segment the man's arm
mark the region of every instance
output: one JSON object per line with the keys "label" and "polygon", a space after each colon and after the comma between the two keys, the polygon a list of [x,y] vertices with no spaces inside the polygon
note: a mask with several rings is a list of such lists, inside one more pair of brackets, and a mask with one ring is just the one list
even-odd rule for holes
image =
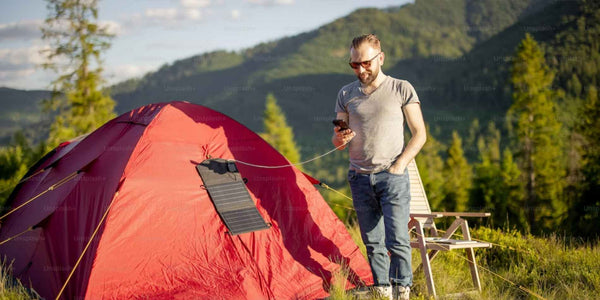
{"label": "man's arm", "polygon": [[[339,150],[345,149],[347,144],[356,134],[351,129],[341,130],[339,126],[334,126],[334,132],[332,138],[332,142],[335,147]],[[335,119],[340,119],[345,121],[348,125],[349,122],[348,113],[338,112]]]}
{"label": "man's arm", "polygon": [[411,138],[408,142],[403,152],[393,165],[389,169],[389,173],[402,174],[411,160],[416,156],[426,142],[426,129],[419,103],[412,103],[404,106],[403,109],[406,121],[411,133]]}

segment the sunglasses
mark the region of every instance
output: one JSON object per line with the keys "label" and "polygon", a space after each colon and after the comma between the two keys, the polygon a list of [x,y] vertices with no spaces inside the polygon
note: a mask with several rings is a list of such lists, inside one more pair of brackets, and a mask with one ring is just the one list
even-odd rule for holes
{"label": "sunglasses", "polygon": [[370,67],[371,66],[371,62],[381,54],[383,52],[380,52],[372,58],[368,60],[360,62],[349,62],[350,67],[353,69],[358,69],[360,65],[361,66],[366,69]]}

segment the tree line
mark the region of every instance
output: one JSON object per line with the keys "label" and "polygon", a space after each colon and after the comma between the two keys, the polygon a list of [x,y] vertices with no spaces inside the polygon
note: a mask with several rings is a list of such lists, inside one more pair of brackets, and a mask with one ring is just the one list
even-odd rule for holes
{"label": "tree line", "polygon": [[[463,138],[455,130],[448,145],[442,144],[428,126],[428,140],[416,160],[433,211],[485,211],[493,213],[485,225],[499,228],[516,229],[526,233],[542,234],[551,232],[584,237],[598,237],[596,229],[599,224],[600,200],[598,196],[600,156],[598,150],[600,138],[598,91],[595,85],[596,81],[586,80],[586,86],[574,75],[568,80],[571,91],[562,89],[557,82],[562,73],[552,67],[542,46],[536,42],[530,34],[526,34],[513,55],[509,81],[512,89],[512,104],[504,117],[505,122],[499,125],[492,121],[482,128],[477,119],[472,122],[467,139],[469,145],[475,145],[476,159],[470,163],[465,152]],[[346,195],[351,195],[344,179],[348,155],[337,153],[326,162],[316,164],[308,169],[318,178],[326,178],[332,182]],[[338,215],[346,221],[352,221],[351,201],[332,193],[324,192],[324,196]],[[298,160],[297,149],[290,153],[290,134],[283,134],[278,143],[268,140],[282,153]],[[291,131],[284,121],[275,126],[267,121],[273,118],[273,110],[267,107],[275,105],[271,94],[265,112],[265,131],[272,131],[274,127]],[[577,105],[573,115],[565,114],[564,106],[575,100]],[[590,45],[589,38],[600,42],[600,36],[584,35],[580,43]],[[594,67],[600,66],[597,52],[582,54],[593,59]],[[286,149],[278,147],[277,143],[289,145]],[[564,120],[565,115],[571,117],[570,122]],[[597,9],[587,11],[598,14]],[[581,26],[587,30],[591,26]]]}
{"label": "tree line", "polygon": [[[492,216],[486,225],[540,234],[555,231],[577,236],[597,237],[596,229],[600,222],[600,108],[597,88],[600,77],[600,3],[583,1],[582,14],[571,21],[578,25],[561,33],[549,45],[540,45],[527,33],[513,55],[509,81],[512,89],[512,103],[503,122],[491,122],[482,127],[476,119],[472,123],[468,136],[462,137],[455,131],[447,145],[438,140],[437,130],[429,128],[428,141],[416,159],[433,211],[491,211]],[[57,110],[57,116],[51,125],[49,137],[42,144],[32,145],[23,134],[17,133],[8,147],[0,148],[0,205],[4,205],[12,190],[35,162],[61,142],[90,132],[114,117],[114,102],[100,87],[103,82],[100,56],[110,45],[111,34],[97,25],[98,9],[95,1],[47,0],[49,14],[43,30],[44,37],[53,45],[47,54],[48,62],[43,66],[57,71],[61,75],[53,83],[53,97],[45,102],[45,110]],[[287,125],[283,111],[278,107],[274,95],[268,95],[264,117],[265,131],[261,136],[293,162],[300,161],[300,152],[293,139],[293,129]],[[305,168],[317,178],[333,181],[346,195],[351,194],[344,183],[348,153],[338,152]],[[339,216],[351,223],[352,217],[351,202],[337,194],[324,193],[325,197]],[[473,160],[468,153],[474,153],[477,158]],[[65,61],[71,61],[68,65],[59,65]]]}

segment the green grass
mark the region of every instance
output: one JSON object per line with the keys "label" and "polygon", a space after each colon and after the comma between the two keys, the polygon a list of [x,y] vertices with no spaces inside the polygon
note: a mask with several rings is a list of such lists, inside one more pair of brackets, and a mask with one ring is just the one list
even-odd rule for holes
{"label": "green grass", "polygon": [[[471,231],[471,237],[495,243],[491,249],[476,249],[476,255],[482,287],[482,293],[472,293],[466,294],[458,299],[539,299],[538,296],[544,299],[591,299],[598,298],[597,294],[600,289],[600,253],[597,242],[591,243],[554,235],[542,237],[521,234],[515,231],[505,231],[481,227]],[[471,277],[465,253],[462,249],[441,253],[432,263],[433,276],[438,295],[462,293],[473,290]],[[428,299],[426,285],[422,271],[415,273],[411,293],[411,299]],[[342,293],[343,287],[336,286],[340,281],[332,286],[330,299],[334,300],[359,299],[348,291]],[[365,249],[360,239],[360,234],[357,226],[349,226],[348,230],[361,249],[362,253],[366,256]],[[413,249],[413,270],[420,264],[420,257],[417,251]],[[379,299],[374,297],[366,299]]]}
{"label": "green grass", "polygon": [[[597,242],[591,243],[555,235],[540,237],[521,234],[515,231],[505,231],[482,227],[472,230],[471,237],[495,243],[492,249],[477,249],[476,254],[482,286],[482,293],[468,294],[459,299],[488,299],[492,300],[513,299],[537,299],[536,294],[545,299],[591,299],[598,298],[597,294],[600,289],[600,250]],[[464,251],[456,250],[442,253],[432,262],[433,275],[438,295],[462,293],[473,289],[469,270]],[[35,299],[21,283],[10,275],[10,267],[4,265],[0,267],[0,299]],[[334,275],[333,283],[330,289],[330,300],[351,300],[359,298],[348,290],[347,271],[343,268]],[[422,271],[414,273],[414,281],[410,299],[429,299]],[[358,228],[354,225],[347,228],[359,248],[366,257],[366,250],[361,241]],[[420,264],[420,257],[417,251],[413,250],[413,270]],[[374,300],[379,298],[373,295],[364,299]]]}
{"label": "green grass", "polygon": [[10,270],[12,269],[10,265],[8,266],[3,263],[0,266],[0,300],[11,300],[34,299],[41,299],[40,297],[36,297],[34,293],[30,293],[28,289],[23,286],[19,280],[15,279],[12,275]]}

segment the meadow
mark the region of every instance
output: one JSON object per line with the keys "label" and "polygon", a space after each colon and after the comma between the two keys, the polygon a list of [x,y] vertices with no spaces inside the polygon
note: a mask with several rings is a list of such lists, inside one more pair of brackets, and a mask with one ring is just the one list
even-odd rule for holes
{"label": "meadow", "polygon": [[[463,299],[491,299],[495,300],[510,299],[597,299],[600,288],[600,252],[596,242],[592,243],[572,238],[567,238],[554,234],[542,237],[522,234],[513,230],[490,229],[485,227],[479,227],[471,231],[472,238],[493,242],[493,247],[489,249],[476,249],[476,254],[482,286],[482,293],[472,292],[473,287],[465,253],[461,249],[442,253],[431,263],[438,296],[442,298]],[[380,299],[374,296],[360,298],[344,288],[344,280],[339,280],[330,288],[331,300],[362,299]],[[411,293],[411,299],[429,299],[423,273],[414,272],[414,281]],[[360,240],[360,234],[357,227],[351,226],[349,231],[361,249],[362,253],[366,255],[364,246]],[[417,251],[413,249],[413,271],[420,263],[420,257]],[[343,274],[338,274],[338,278],[343,278]]]}
{"label": "meadow", "polygon": [[[600,250],[597,243],[586,242],[573,238],[562,237],[555,234],[542,237],[522,234],[513,230],[490,229],[485,227],[472,229],[471,234],[473,238],[488,241],[494,244],[491,249],[477,249],[476,254],[482,286],[482,293],[474,292],[464,251],[458,250],[441,253],[432,263],[433,274],[438,295],[453,295],[452,299],[491,299],[495,300],[512,299],[597,299],[600,288]],[[29,290],[11,276],[7,265],[2,265],[0,281],[0,299],[37,299],[34,292]],[[374,296],[357,295],[347,288],[344,274],[341,270],[335,277],[334,283],[330,288],[330,300],[379,299]],[[428,299],[425,281],[422,272],[415,272],[411,299]],[[361,239],[357,226],[348,226],[349,232],[366,257],[366,251]],[[413,249],[413,271],[420,264],[420,257],[417,251]]]}

